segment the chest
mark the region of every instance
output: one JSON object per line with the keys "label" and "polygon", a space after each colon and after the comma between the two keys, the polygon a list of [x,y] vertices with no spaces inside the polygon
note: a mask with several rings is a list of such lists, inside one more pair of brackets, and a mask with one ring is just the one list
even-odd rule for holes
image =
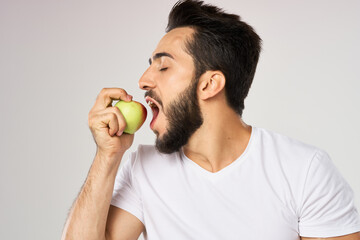
{"label": "chest", "polygon": [[261,176],[253,176],[250,172],[244,173],[239,171],[235,174],[230,174],[223,177],[210,178],[199,175],[187,169],[179,169],[173,172],[159,173],[150,178],[140,186],[143,203],[144,216],[148,239],[249,239],[264,239],[293,240],[298,239],[298,224],[297,219],[281,198]]}

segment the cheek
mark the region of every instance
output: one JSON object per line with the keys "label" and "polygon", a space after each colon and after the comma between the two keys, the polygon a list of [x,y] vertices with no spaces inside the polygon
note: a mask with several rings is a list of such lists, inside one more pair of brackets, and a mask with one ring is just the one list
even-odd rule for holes
{"label": "cheek", "polygon": [[187,89],[193,80],[193,77],[192,72],[187,71],[183,70],[183,71],[179,70],[175,71],[176,70],[171,70],[168,72],[166,72],[158,83],[158,87],[161,98],[162,101],[164,106],[162,107],[166,108],[169,104],[171,102],[178,99],[179,94],[183,92],[186,88]]}
{"label": "cheek", "polygon": [[178,92],[182,91],[183,90],[188,87],[192,80],[194,75],[192,71],[189,71],[189,69],[182,68],[180,69],[176,69],[172,68],[165,74],[167,74],[166,83],[168,86],[169,87]]}

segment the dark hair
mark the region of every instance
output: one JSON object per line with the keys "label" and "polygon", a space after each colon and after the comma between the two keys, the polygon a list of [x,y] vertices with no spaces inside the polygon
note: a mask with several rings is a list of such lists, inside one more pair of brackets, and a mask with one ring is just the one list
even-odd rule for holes
{"label": "dark hair", "polygon": [[248,94],[255,72],[261,49],[261,40],[252,27],[240,20],[239,15],[228,14],[218,7],[206,4],[202,1],[194,0],[186,0],[184,1],[178,1],[173,7],[170,13],[166,33],[177,27],[189,27],[193,28],[195,32],[186,44],[187,51],[193,58],[195,66],[195,75],[197,80],[204,73],[209,70],[219,70],[224,74],[226,79],[225,90],[227,101],[230,107],[236,111],[241,117],[244,107],[244,100]]}

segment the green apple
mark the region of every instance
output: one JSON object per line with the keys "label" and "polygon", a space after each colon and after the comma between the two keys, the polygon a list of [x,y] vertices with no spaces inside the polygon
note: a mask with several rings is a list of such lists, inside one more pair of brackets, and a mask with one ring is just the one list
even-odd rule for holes
{"label": "green apple", "polygon": [[115,105],[120,111],[124,117],[126,122],[126,127],[124,131],[126,133],[130,134],[134,134],[142,125],[146,119],[147,115],[147,111],[145,107],[140,103],[135,101],[132,101],[128,102],[120,100],[120,101],[115,104]]}

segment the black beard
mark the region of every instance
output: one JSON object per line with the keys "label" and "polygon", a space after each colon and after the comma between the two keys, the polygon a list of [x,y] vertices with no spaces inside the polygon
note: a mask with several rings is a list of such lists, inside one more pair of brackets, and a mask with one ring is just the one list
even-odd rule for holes
{"label": "black beard", "polygon": [[199,105],[198,106],[197,91],[197,83],[199,82],[193,79],[189,87],[179,94],[179,96],[167,106],[167,111],[164,110],[168,121],[168,125],[167,130],[161,138],[158,136],[156,140],[156,147],[159,152],[169,154],[180,150],[181,147],[185,145],[196,130],[203,124],[203,120]]}

